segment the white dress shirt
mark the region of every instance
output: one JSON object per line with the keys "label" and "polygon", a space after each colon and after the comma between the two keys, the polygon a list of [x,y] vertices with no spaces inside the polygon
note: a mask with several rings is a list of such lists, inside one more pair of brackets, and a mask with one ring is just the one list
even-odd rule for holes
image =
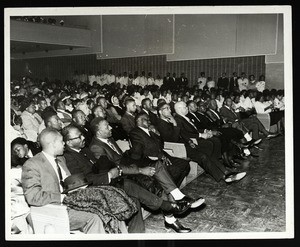
{"label": "white dress shirt", "polygon": [[[57,164],[54,157],[50,155],[43,151],[42,152],[45,156],[51,165],[55,172],[57,176],[58,180],[59,181],[60,181],[59,174],[58,175],[57,165],[59,166],[61,171],[62,177],[62,178],[64,181],[67,176],[67,175],[64,170],[59,164],[59,163]],[[60,190],[62,193],[63,189],[63,188],[59,182]]]}

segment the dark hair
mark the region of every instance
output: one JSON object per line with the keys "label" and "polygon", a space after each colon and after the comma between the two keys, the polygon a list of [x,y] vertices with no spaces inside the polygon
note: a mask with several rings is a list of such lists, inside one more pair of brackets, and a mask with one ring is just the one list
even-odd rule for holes
{"label": "dark hair", "polygon": [[22,119],[21,116],[18,115],[13,112],[12,111],[11,118],[11,125],[13,126],[18,125],[22,125],[23,121],[22,123]]}
{"label": "dark hair", "polygon": [[28,146],[28,143],[26,139],[19,137],[17,138],[15,138],[11,143],[11,149],[13,149],[13,147],[17,144],[23,145],[27,144]]}
{"label": "dark hair", "polygon": [[135,121],[137,125],[138,120],[143,116],[148,116],[148,114],[144,112],[141,112],[137,114],[135,118]]}
{"label": "dark hair", "polygon": [[105,120],[106,121],[104,118],[100,117],[97,117],[93,119],[90,124],[90,127],[94,135],[97,133],[98,129],[98,127],[100,123],[101,122]]}
{"label": "dark hair", "polygon": [[68,141],[70,136],[69,136],[71,128],[72,129],[78,129],[77,127],[71,124],[69,124],[69,125],[63,128],[61,132],[61,133],[63,137],[64,142],[67,142]]}
{"label": "dark hair", "polygon": [[141,102],[142,108],[146,103],[148,101],[152,101],[148,98],[144,98]]}

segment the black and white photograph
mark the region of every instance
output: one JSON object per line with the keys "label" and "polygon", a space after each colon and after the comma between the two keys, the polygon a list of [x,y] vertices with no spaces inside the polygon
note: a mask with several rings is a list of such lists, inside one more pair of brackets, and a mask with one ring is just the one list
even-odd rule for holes
{"label": "black and white photograph", "polygon": [[5,240],[119,240],[188,239],[274,239],[294,237],[293,122],[292,31],[291,6],[265,6],[107,7],[8,8],[4,9],[5,43],[5,202]]}

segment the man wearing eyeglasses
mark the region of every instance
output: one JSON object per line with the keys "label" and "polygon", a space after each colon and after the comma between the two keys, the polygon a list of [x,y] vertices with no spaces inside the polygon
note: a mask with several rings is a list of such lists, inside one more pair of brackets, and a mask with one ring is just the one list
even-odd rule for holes
{"label": "man wearing eyeglasses", "polygon": [[[64,154],[66,160],[66,164],[71,174],[83,173],[88,181],[92,182],[92,186],[107,185],[109,184],[119,186],[135,201],[139,208],[139,212],[135,215],[132,218],[128,223],[128,233],[141,233],[145,232],[145,228],[140,206],[140,202],[152,210],[156,210],[160,209],[164,212],[180,214],[188,210],[190,206],[184,203],[175,203],[163,200],[163,199],[143,188],[129,179],[124,178],[124,181],[122,185],[115,183],[118,178],[122,177],[123,173],[128,174],[139,174],[138,168],[133,166],[129,167],[123,167],[116,164],[108,159],[101,159],[106,156],[100,157],[102,169],[97,169],[96,163],[98,162],[91,151],[87,148],[85,148],[85,138],[82,134],[79,129],[74,126],[70,125],[61,130],[66,144],[66,148]],[[149,173],[152,172],[149,168],[144,171]],[[105,120],[100,120],[107,122]]]}

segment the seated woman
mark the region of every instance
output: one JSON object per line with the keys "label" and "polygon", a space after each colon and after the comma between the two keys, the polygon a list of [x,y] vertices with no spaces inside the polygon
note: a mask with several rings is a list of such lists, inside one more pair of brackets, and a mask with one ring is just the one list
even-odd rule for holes
{"label": "seated woman", "polygon": [[282,122],[284,115],[284,111],[275,111],[274,104],[272,103],[266,102],[264,98],[262,93],[258,93],[256,97],[256,100],[254,104],[256,112],[262,114],[269,114],[270,118],[270,126],[277,124],[280,122]]}
{"label": "seated woman", "polygon": [[20,137],[18,137],[11,142],[12,160],[12,165],[15,166],[22,166],[25,162],[28,159],[32,157],[36,154],[41,151],[41,149],[38,145],[37,143],[30,141]]}

